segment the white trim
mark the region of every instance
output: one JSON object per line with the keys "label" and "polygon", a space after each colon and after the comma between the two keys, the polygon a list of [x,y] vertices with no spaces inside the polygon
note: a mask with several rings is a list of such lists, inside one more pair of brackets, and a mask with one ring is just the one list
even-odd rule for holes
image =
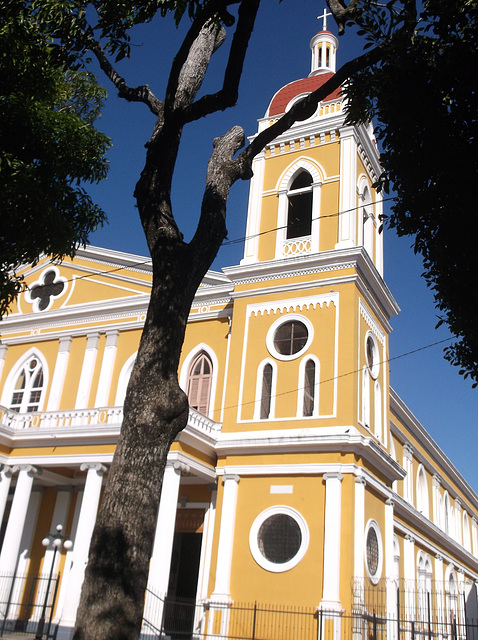
{"label": "white trim", "polygon": [[[308,349],[313,341],[314,333],[314,328],[309,319],[302,315],[293,313],[291,314],[284,315],[276,320],[269,328],[266,338],[266,347],[273,358],[283,361],[289,361],[294,360],[302,356]],[[279,327],[292,321],[296,321],[300,322],[306,326],[308,333],[307,339],[305,345],[297,352],[291,355],[283,355],[276,350],[274,343],[275,334]]]}
{"label": "white trim", "polygon": [[[259,365],[257,369],[256,385],[253,421],[259,421],[263,422],[275,419],[275,405],[277,385],[277,364],[270,358],[265,358]],[[267,364],[272,365],[272,382],[271,386],[270,409],[268,418],[261,418],[260,414],[262,398],[263,374],[264,369]]]}
{"label": "white trim", "polygon": [[115,401],[115,406],[123,406],[126,394],[127,388],[134,364],[137,356],[137,350],[126,361],[121,369],[118,380]]}
{"label": "white trim", "polygon": [[179,378],[179,384],[182,390],[187,394],[187,385],[189,370],[195,358],[203,351],[206,353],[211,360],[212,366],[212,376],[207,417],[213,419],[215,407],[215,400],[218,376],[219,374],[219,363],[216,355],[212,348],[204,343],[198,343],[188,354],[185,358],[181,367]]}
{"label": "white trim", "polygon": [[[370,519],[367,523],[364,536],[364,558],[365,568],[370,581],[374,584],[378,584],[382,574],[384,553],[381,533],[379,525],[374,519]],[[367,543],[368,535],[370,530],[374,530],[377,539],[378,547],[378,563],[376,572],[372,574],[368,565],[367,556]]]}
{"label": "white trim", "polygon": [[[297,418],[315,418],[319,417],[320,370],[320,360],[313,354],[308,355],[304,355],[299,365],[298,389],[297,402]],[[314,395],[312,416],[304,416],[303,408],[304,404],[305,380],[305,368],[308,361],[314,362],[315,366]]]}
{"label": "white trim", "polygon": [[12,366],[3,386],[2,396],[0,404],[8,408],[10,407],[13,393],[13,386],[15,383],[20,371],[31,357],[34,356],[40,361],[43,373],[43,388],[38,408],[38,412],[41,412],[45,403],[47,393],[49,378],[49,372],[47,363],[45,357],[36,345],[35,345],[18,358],[15,364]]}
{"label": "white trim", "polygon": [[[297,565],[302,559],[307,551],[309,543],[309,532],[306,521],[300,513],[291,507],[284,505],[276,505],[266,509],[257,516],[252,525],[249,536],[249,546],[252,556],[259,566],[268,571],[275,573],[280,573],[288,571]],[[301,541],[300,546],[295,556],[286,562],[279,564],[269,561],[262,553],[258,545],[258,536],[260,528],[265,521],[272,516],[281,514],[291,517],[299,526],[301,533]]]}

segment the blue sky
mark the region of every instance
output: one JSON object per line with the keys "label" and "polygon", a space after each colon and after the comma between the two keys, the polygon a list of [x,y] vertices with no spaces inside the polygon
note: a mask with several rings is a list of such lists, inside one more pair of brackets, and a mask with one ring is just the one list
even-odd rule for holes
{"label": "blue sky", "polygon": [[[478,491],[478,467],[476,463],[476,441],[478,394],[443,358],[443,343],[403,357],[397,357],[450,337],[445,328],[435,329],[437,319],[431,294],[421,277],[421,261],[410,248],[412,239],[397,238],[393,231],[385,231],[385,280],[403,311],[392,321],[393,331],[390,341],[390,368],[391,384],[474,489]],[[206,166],[214,137],[223,133],[234,124],[242,125],[249,136],[257,130],[257,118],[262,117],[273,94],[286,83],[308,75],[310,68],[309,40],[323,25],[315,17],[324,10],[324,4],[315,0],[263,0],[246,62],[238,105],[233,109],[193,124],[185,130],[174,183],[173,200],[174,213],[187,240],[194,230],[201,199]],[[110,152],[110,171],[107,180],[89,190],[108,215],[109,225],[90,236],[91,244],[143,255],[147,252],[133,197],[133,191],[144,162],[144,145],[152,130],[154,119],[144,105],[127,103],[119,99],[111,85],[106,85],[110,96],[98,127],[113,138],[114,145]],[[169,66],[186,25],[177,31],[169,18],[138,29],[133,36],[132,59],[119,64],[120,72],[131,86],[147,83],[159,98],[163,97]],[[233,186],[228,208],[229,240],[245,236],[248,189],[247,182]],[[361,51],[361,44],[352,32],[339,39],[338,66]],[[236,263],[242,258],[243,244],[221,248],[214,264],[215,269]],[[224,53],[218,53],[205,89],[212,91],[218,89]],[[334,24],[329,20],[329,28],[334,32]]]}

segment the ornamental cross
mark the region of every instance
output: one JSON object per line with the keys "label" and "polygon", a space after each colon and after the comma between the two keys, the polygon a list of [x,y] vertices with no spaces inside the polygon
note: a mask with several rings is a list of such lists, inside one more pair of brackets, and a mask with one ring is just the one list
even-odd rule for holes
{"label": "ornamental cross", "polygon": [[331,13],[327,13],[327,11],[325,7],[324,10],[323,15],[321,15],[317,16],[317,19],[320,20],[322,19],[323,21],[323,31],[326,31],[327,29],[327,17],[332,15]]}
{"label": "ornamental cross", "polygon": [[38,309],[40,311],[47,309],[50,303],[50,298],[59,296],[63,292],[65,285],[63,281],[55,282],[56,275],[53,270],[46,273],[44,277],[44,284],[34,286],[30,292],[30,297],[32,301],[39,298]]}

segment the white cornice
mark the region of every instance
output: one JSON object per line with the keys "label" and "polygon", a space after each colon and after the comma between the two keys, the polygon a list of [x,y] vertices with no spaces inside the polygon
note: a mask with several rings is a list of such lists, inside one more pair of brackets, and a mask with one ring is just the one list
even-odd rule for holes
{"label": "white cornice", "polygon": [[391,481],[405,478],[405,471],[398,463],[371,438],[361,435],[354,427],[350,427],[297,429],[291,429],[264,431],[253,431],[238,433],[223,433],[218,434],[216,449],[218,456],[281,453],[285,450],[289,453],[312,451],[319,453],[329,452],[354,453],[366,459],[381,473]]}
{"label": "white cornice", "polygon": [[[396,493],[391,498],[394,504],[394,528],[404,534],[410,534],[424,547],[429,549],[432,553],[441,555],[448,558],[448,562],[454,562],[458,559],[467,566],[469,572],[469,567],[473,567],[475,574],[478,572],[478,559],[469,552],[460,544],[454,540],[432,522],[415,509],[401,497]],[[396,516],[400,516],[408,525],[397,521]],[[451,550],[454,555],[450,555]]]}
{"label": "white cornice", "polygon": [[[474,511],[478,513],[478,496],[438,445],[414,415],[397,393],[390,386],[390,408],[391,412],[407,430],[412,438],[418,442],[436,463],[443,480],[442,484],[447,483],[447,475],[448,477],[448,482],[453,482],[461,491],[471,504]],[[404,435],[400,430],[400,428],[392,424],[392,430],[399,437]]]}

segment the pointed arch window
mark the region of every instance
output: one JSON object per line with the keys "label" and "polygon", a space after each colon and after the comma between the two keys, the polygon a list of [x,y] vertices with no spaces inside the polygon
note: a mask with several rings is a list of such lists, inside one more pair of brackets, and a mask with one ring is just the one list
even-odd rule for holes
{"label": "pointed arch window", "polygon": [[41,362],[36,355],[32,355],[21,368],[16,379],[14,386],[10,403],[10,409],[16,412],[23,413],[38,412],[44,386],[44,377]]}
{"label": "pointed arch window", "polygon": [[205,415],[208,415],[211,390],[213,368],[211,359],[205,352],[201,352],[194,360],[189,371],[187,385],[187,394],[190,406]]}
{"label": "pointed arch window", "polygon": [[289,188],[288,194],[287,239],[297,238],[311,235],[312,221],[312,177],[308,171],[303,170],[297,174]]}

